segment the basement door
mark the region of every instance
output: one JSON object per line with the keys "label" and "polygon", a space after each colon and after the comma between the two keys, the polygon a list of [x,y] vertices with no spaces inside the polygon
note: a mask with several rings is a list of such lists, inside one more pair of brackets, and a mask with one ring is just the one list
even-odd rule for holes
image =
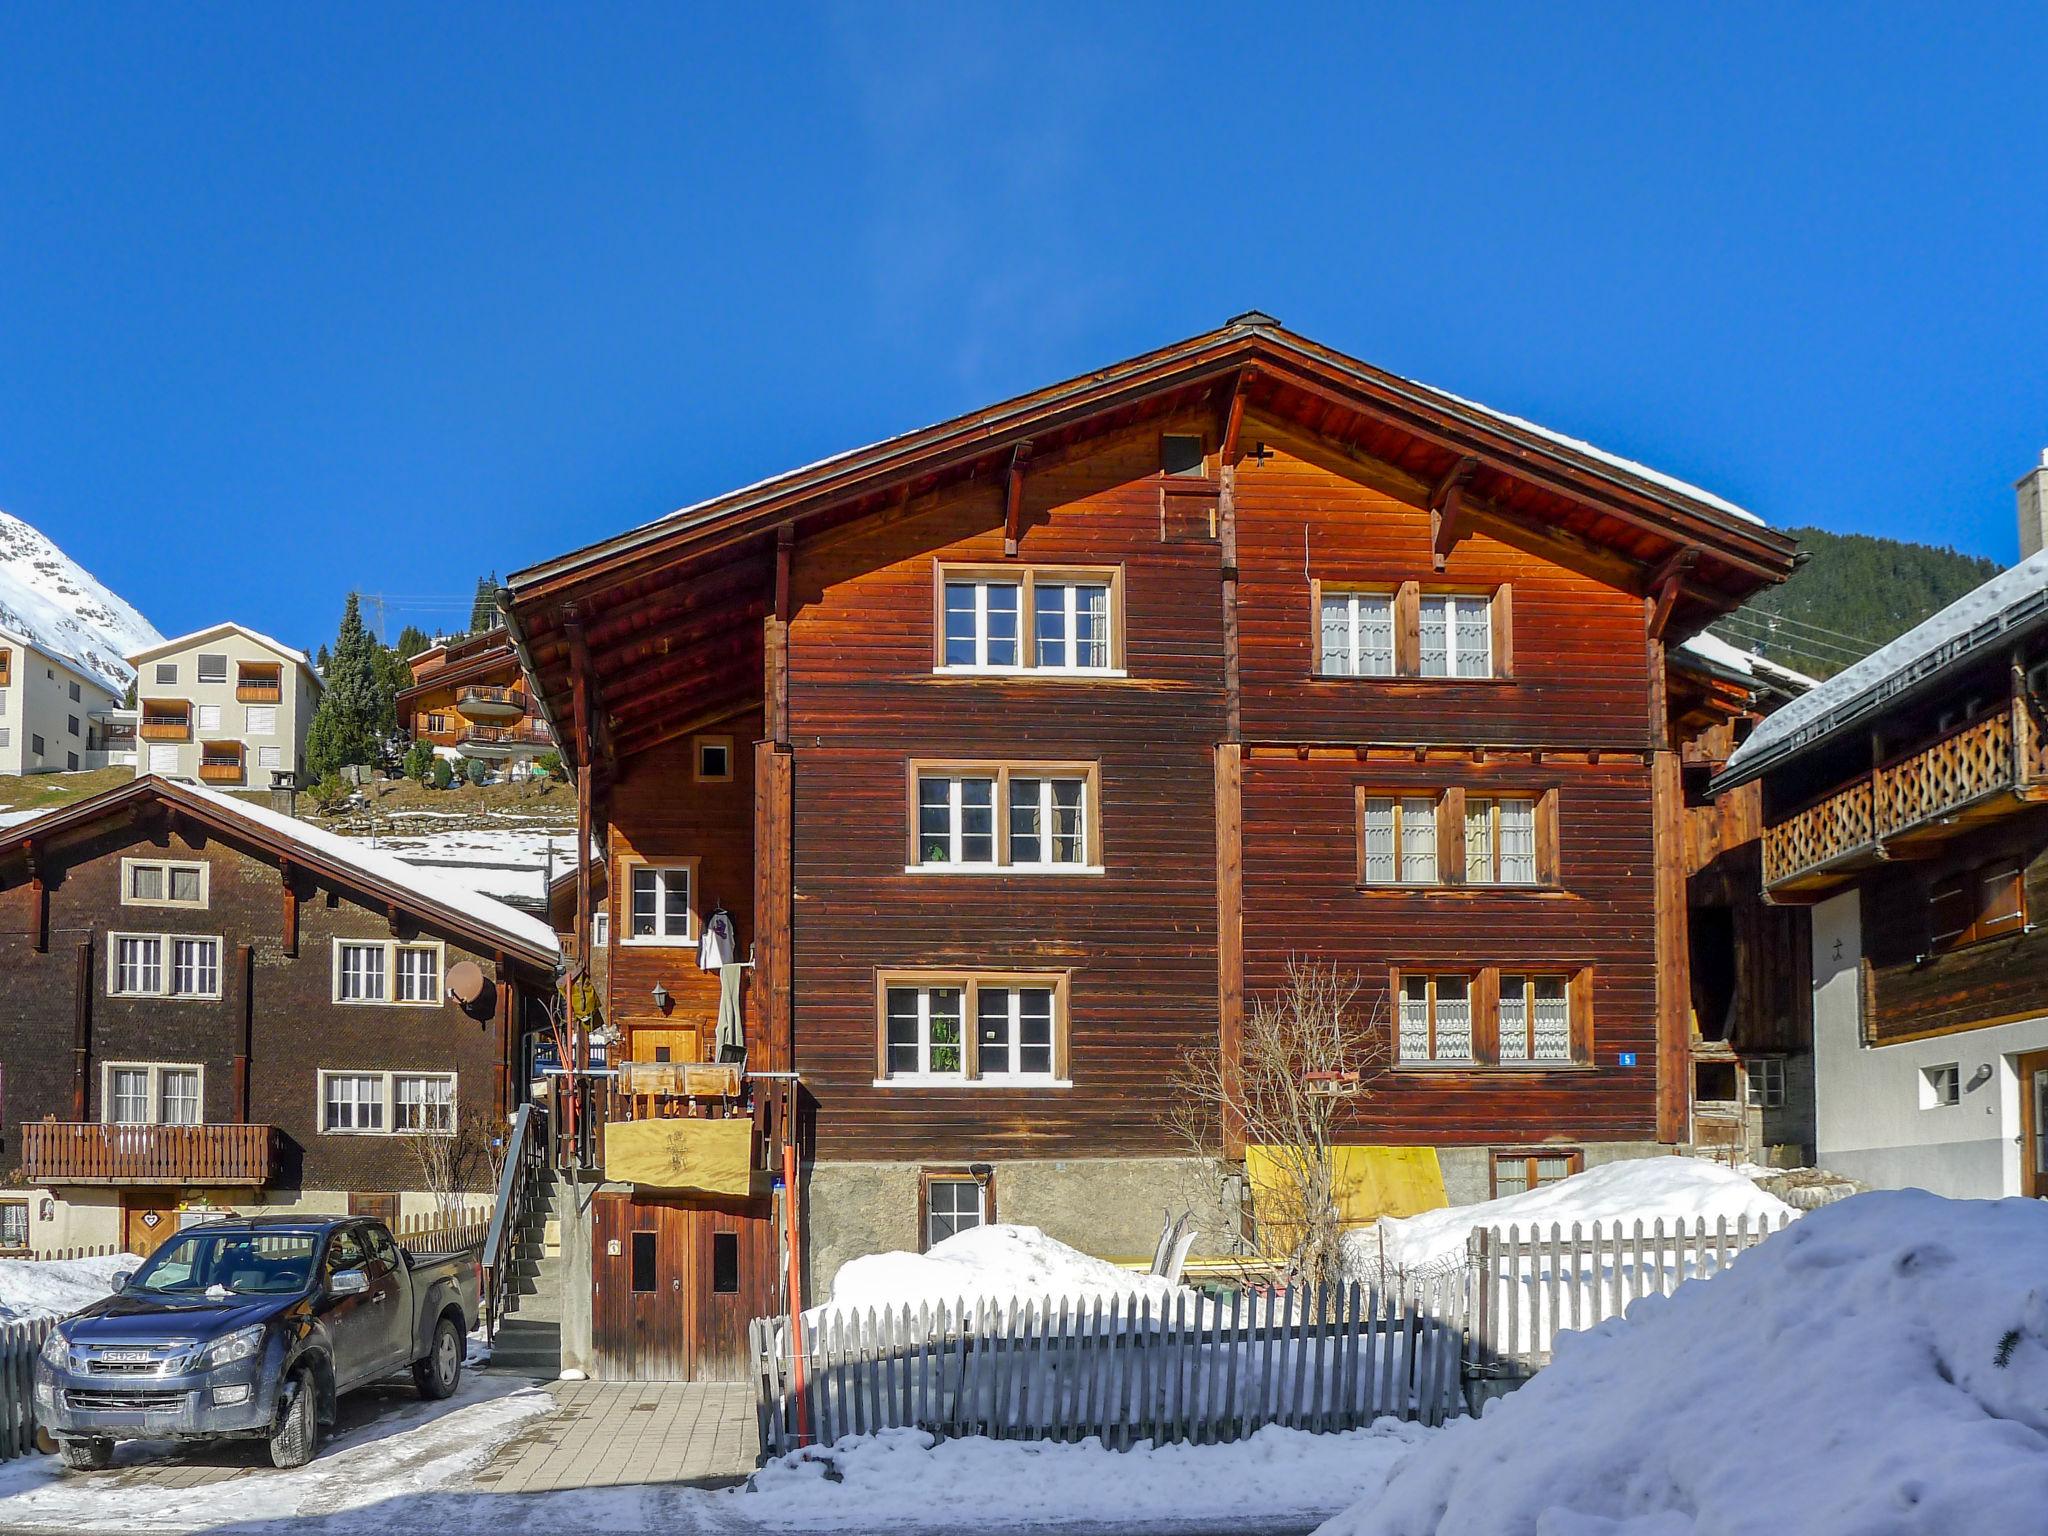
{"label": "basement door", "polygon": [[774,1307],[774,1231],[770,1203],[758,1200],[711,1207],[626,1194],[600,1194],[592,1206],[592,1375],[599,1380],[747,1380],[746,1323]]}
{"label": "basement door", "polygon": [[122,1240],[123,1250],[147,1258],[164,1241],[179,1230],[178,1204],[180,1195],[175,1191],[123,1191],[120,1196]]}
{"label": "basement door", "polygon": [[2048,1198],[2048,1052],[2036,1052],[2020,1056],[2016,1061],[2021,1093],[2021,1182],[2023,1195],[2035,1198]]}

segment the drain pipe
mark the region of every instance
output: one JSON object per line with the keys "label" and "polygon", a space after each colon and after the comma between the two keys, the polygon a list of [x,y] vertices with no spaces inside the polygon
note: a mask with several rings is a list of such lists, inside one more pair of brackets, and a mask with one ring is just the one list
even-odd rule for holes
{"label": "drain pipe", "polygon": [[800,1448],[810,1440],[806,1431],[806,1366],[801,1273],[800,1214],[796,1120],[800,1075],[793,1071],[749,1072],[750,1077],[780,1081],[784,1086],[782,1172],[786,1250],[785,1294],[792,1365],[791,1380],[796,1442]]}

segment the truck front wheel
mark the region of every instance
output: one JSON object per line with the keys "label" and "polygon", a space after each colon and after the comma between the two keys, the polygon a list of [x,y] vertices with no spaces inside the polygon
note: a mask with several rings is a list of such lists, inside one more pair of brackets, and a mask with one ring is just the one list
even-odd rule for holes
{"label": "truck front wheel", "polygon": [[426,1400],[441,1400],[452,1395],[459,1384],[464,1354],[464,1341],[455,1320],[445,1315],[437,1321],[428,1355],[413,1363],[412,1370],[417,1390]]}
{"label": "truck front wheel", "polygon": [[287,1390],[288,1400],[277,1428],[268,1441],[269,1456],[274,1466],[281,1469],[302,1466],[312,1459],[317,1437],[317,1386],[310,1372],[301,1369],[293,1378]]}
{"label": "truck front wheel", "polygon": [[58,1445],[62,1464],[66,1469],[84,1471],[105,1469],[110,1465],[114,1442],[108,1438],[65,1438],[59,1439]]}

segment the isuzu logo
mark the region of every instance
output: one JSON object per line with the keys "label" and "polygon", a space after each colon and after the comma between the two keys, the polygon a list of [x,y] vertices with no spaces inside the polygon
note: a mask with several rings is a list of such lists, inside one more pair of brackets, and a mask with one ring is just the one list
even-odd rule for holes
{"label": "isuzu logo", "polygon": [[98,1358],[109,1363],[149,1363],[157,1357],[150,1351],[143,1349],[116,1349],[104,1349],[98,1353]]}

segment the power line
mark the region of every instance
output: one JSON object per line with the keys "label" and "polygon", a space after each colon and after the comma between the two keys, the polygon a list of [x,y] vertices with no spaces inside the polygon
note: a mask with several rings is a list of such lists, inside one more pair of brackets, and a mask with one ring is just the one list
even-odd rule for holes
{"label": "power line", "polygon": [[1792,615],[1773,612],[1768,610],[1747,608],[1736,611],[1741,614],[1763,618],[1771,623],[1790,625],[1824,636],[1874,648],[1884,642],[1830,628]]}
{"label": "power line", "polygon": [[1801,636],[1778,633],[1769,629],[1729,625],[1730,630],[1735,636],[1753,644],[1765,644],[1819,659],[1854,662],[1862,659],[1871,651],[1852,648]]}

